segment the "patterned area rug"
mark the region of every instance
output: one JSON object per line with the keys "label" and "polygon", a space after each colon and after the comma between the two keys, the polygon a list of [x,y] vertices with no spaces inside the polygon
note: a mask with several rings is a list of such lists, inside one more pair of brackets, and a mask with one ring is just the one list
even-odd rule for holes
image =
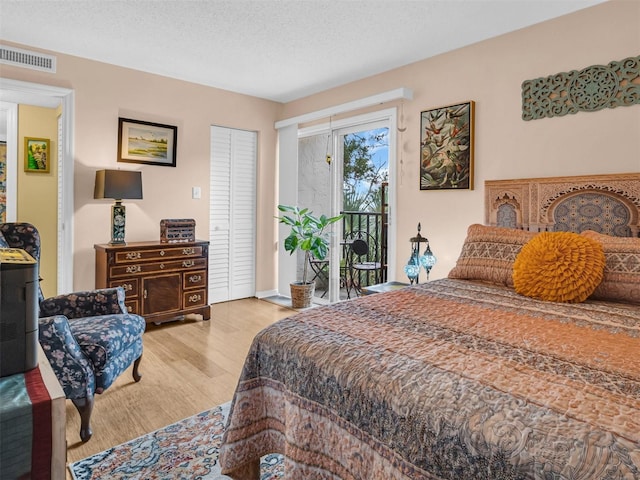
{"label": "patterned area rug", "polygon": [[[135,480],[184,479],[221,480],[231,478],[221,474],[218,459],[219,449],[230,405],[226,403],[120,445],[114,447],[69,465],[74,480],[106,479],[115,480],[122,479]],[[284,474],[283,458],[279,455],[270,455],[262,458],[261,467],[261,480],[276,480],[282,478]]]}

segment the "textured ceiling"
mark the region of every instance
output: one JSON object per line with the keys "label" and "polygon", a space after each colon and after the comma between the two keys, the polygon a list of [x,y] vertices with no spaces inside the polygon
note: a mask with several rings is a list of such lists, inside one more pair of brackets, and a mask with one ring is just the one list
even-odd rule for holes
{"label": "textured ceiling", "polygon": [[603,0],[317,0],[50,0],[0,0],[0,39],[122,66],[282,102],[286,102],[445,52],[597,4]]}

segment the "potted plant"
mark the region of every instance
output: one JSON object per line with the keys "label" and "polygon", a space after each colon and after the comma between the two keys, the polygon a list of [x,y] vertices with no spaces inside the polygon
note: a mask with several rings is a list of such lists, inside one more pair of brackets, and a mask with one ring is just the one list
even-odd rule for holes
{"label": "potted plant", "polygon": [[307,274],[312,254],[316,260],[324,260],[328,254],[329,242],[325,229],[330,225],[340,220],[343,216],[328,217],[324,215],[317,217],[307,208],[300,208],[296,206],[278,205],[278,209],[284,214],[277,218],[282,223],[291,227],[291,231],[284,241],[284,247],[292,256],[297,250],[304,251],[304,260],[302,281],[291,283],[291,290],[292,304],[294,308],[310,307],[316,282],[307,282]]}

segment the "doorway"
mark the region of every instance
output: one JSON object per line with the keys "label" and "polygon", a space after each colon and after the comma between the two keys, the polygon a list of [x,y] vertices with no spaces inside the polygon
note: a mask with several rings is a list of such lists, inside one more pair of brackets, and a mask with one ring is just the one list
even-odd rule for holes
{"label": "doorway", "polygon": [[[312,259],[310,266],[312,273],[311,278],[316,281],[315,303],[332,303],[357,296],[361,287],[386,280],[388,264],[385,257],[392,246],[387,243],[396,236],[388,235],[389,215],[390,184],[394,177],[395,128],[395,116],[386,111],[347,119],[317,128],[301,129],[298,135],[298,205],[309,208],[317,216],[323,215],[332,216],[343,214],[343,220],[334,226],[330,240],[330,255],[324,260]],[[365,253],[361,252],[356,256],[352,248],[354,238],[361,245],[366,244]],[[301,254],[297,261],[298,273],[304,268],[304,258]],[[361,266],[366,263],[366,270],[353,269],[355,259]]]}
{"label": "doorway", "polygon": [[[74,170],[73,133],[74,117],[74,91],[70,89],[3,78],[0,78],[0,101],[16,104],[21,104],[52,108],[60,108],[60,115],[58,121],[58,206],[57,271],[57,293],[73,291],[73,252]],[[10,148],[10,142],[17,141],[17,117],[14,126],[7,125],[7,144],[8,162],[10,151],[16,152],[15,162],[18,162],[17,155],[17,144]]]}

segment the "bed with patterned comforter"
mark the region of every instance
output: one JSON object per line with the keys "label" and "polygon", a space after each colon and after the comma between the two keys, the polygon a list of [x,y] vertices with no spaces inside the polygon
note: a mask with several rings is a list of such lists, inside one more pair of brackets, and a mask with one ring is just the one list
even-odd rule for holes
{"label": "bed with patterned comforter", "polygon": [[640,479],[640,307],[592,300],[577,304],[546,302],[524,297],[507,287],[450,278],[308,310],[274,324],[256,335],[234,397],[220,456],[223,472],[235,479],[257,479],[259,456],[277,452],[285,455],[286,479],[367,479]]}

